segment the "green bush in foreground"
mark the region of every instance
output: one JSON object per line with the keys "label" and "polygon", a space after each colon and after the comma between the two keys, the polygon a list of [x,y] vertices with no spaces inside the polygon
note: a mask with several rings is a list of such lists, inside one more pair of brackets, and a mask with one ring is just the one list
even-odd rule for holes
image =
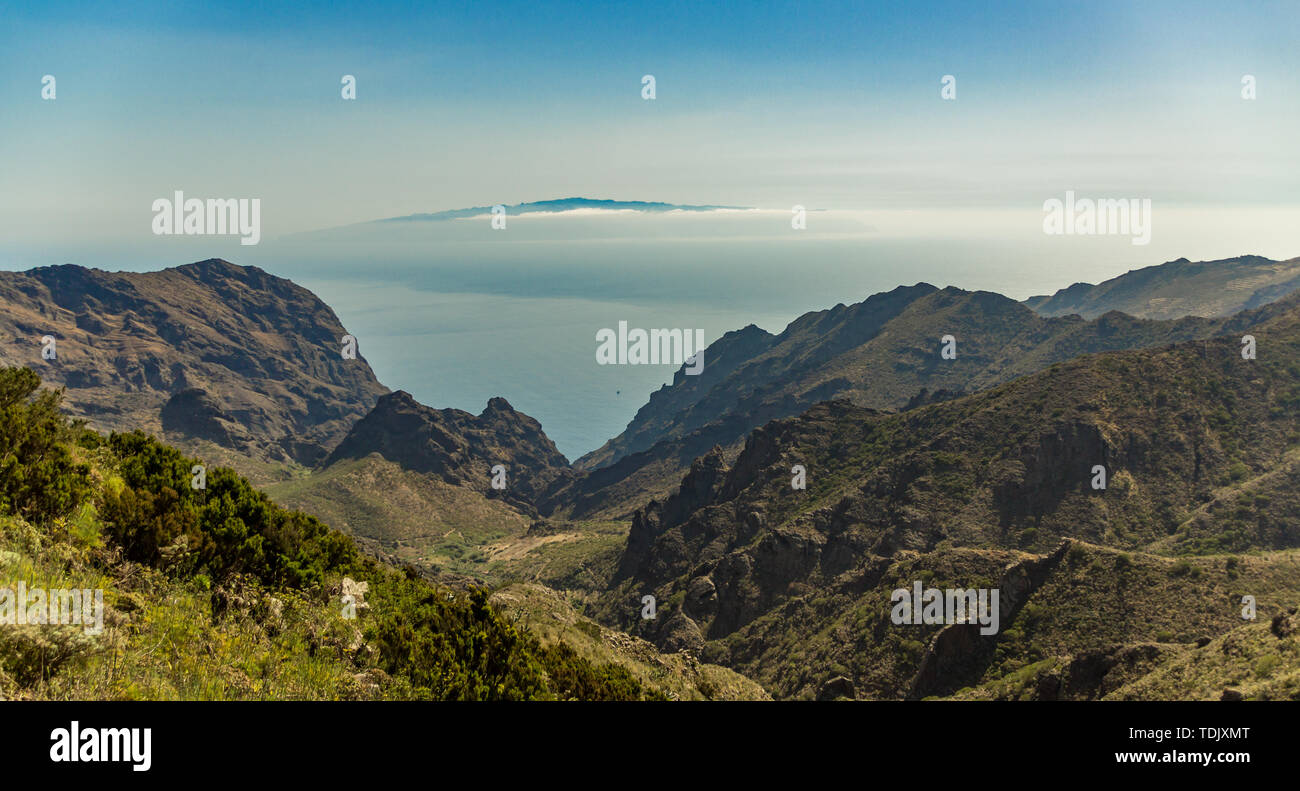
{"label": "green bush in foreground", "polygon": [[88,466],[75,463],[67,446],[75,431],[60,411],[61,391],[39,390],[40,378],[27,368],[0,368],[0,512],[17,514],[33,520],[46,521],[71,510],[83,500],[89,491]]}
{"label": "green bush in foreground", "polygon": [[[174,586],[166,600],[150,601],[147,592],[113,592],[115,602],[140,614],[132,629],[148,627],[152,610],[168,618],[179,590],[198,596],[214,626],[180,631],[181,644],[166,646],[205,679],[198,692],[182,683],[178,693],[204,697],[277,697],[266,685],[277,675],[272,663],[301,663],[323,685],[337,684],[336,696],[355,692],[354,671],[381,671],[393,696],[445,700],[507,700],[552,699],[633,700],[657,696],[619,666],[592,664],[563,644],[545,647],[490,606],[486,590],[454,591],[423,580],[412,570],[399,570],[362,555],[351,539],[307,515],[280,507],[228,468],[207,471],[204,489],[190,486],[194,460],[138,431],[102,439],[88,431],[72,446],[77,429],[59,410],[60,393],[39,390],[40,379],[30,369],[0,368],[0,516],[22,517],[42,535],[38,552],[78,556],[84,572],[110,578],[130,561],[155,569]],[[222,682],[224,668],[203,664],[231,639],[261,658],[247,663],[233,688]],[[346,575],[368,582],[366,614],[352,621],[342,619],[336,585]],[[92,501],[73,518],[72,527],[93,544],[107,538],[110,551],[70,544],[68,516],[85,501]],[[332,649],[320,629],[358,631],[356,644]],[[24,665],[14,683],[49,686],[55,667],[34,674]],[[143,679],[111,695],[147,696],[152,688]],[[120,690],[120,674],[114,684],[88,683],[72,689]],[[328,673],[315,665],[326,656],[334,657]],[[51,554],[47,566],[66,569],[67,564]],[[132,657],[129,646],[110,648],[117,656]],[[187,621],[171,618],[169,630],[181,630]],[[303,634],[282,632],[288,620]],[[274,650],[294,652],[273,662]]]}

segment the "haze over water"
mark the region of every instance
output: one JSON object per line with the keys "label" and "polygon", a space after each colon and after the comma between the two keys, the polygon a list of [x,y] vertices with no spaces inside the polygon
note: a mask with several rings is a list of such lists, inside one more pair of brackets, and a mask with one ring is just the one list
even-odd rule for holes
{"label": "haze over water", "polygon": [[[262,268],[312,290],[334,309],[385,386],[410,391],[421,403],[479,413],[491,397],[500,396],[536,419],[565,455],[574,460],[619,433],[653,392],[674,377],[675,365],[598,365],[596,331],[627,321],[629,328],[703,329],[706,343],[751,323],[776,334],[797,316],[917,282],[997,292],[1018,300],[1176,259],[1209,260],[1253,253],[1284,260],[1300,254],[1293,209],[1260,207],[1239,209],[1171,208],[1155,203],[1151,243],[1134,246],[1126,236],[1045,236],[1040,204],[1018,209],[820,211],[810,206],[806,230],[792,230],[790,209],[690,212],[579,211],[509,216],[505,230],[492,230],[488,215],[454,220],[369,222],[314,232],[266,237],[256,246],[242,246],[236,237],[151,236],[147,231],[89,245],[60,243],[56,255],[15,247],[8,268],[67,262],[111,270],[148,271],[213,257]],[[270,206],[263,222],[275,228],[275,206]]]}
{"label": "haze over water", "polygon": [[510,217],[505,231],[492,231],[487,217],[447,222],[372,223],[265,243],[241,259],[293,279],[321,295],[360,340],[361,352],[387,386],[408,391],[424,404],[480,412],[489,397],[503,396],[517,409],[537,418],[562,452],[573,460],[620,432],[653,390],[672,380],[675,365],[598,365],[595,332],[626,320],[629,327],[703,329],[706,343],[751,323],[775,334],[802,313],[860,301],[871,294],[920,282],[994,291],[1018,299],[1181,257],[1218,258],[1253,252],[1285,259],[1298,253],[1269,212],[1158,213],[1151,245],[1133,246],[1127,238],[1046,237],[1041,232],[1041,212],[921,213],[810,212],[807,231],[791,230],[789,211],[670,213],[587,213]]}

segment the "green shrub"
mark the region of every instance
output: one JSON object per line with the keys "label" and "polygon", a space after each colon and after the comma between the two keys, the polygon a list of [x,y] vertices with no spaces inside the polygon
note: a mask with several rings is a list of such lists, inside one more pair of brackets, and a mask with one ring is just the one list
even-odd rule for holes
{"label": "green shrub", "polygon": [[80,428],[69,423],[59,410],[63,391],[40,390],[40,377],[28,368],[0,368],[0,511],[16,513],[32,521],[44,521],[67,514],[82,502],[89,493],[88,466],[74,462],[67,444]]}
{"label": "green shrub", "polygon": [[232,471],[221,467],[207,474],[206,489],[196,490],[189,485],[194,461],[138,431],[109,436],[108,445],[119,462],[119,472],[126,485],[119,491],[106,491],[101,516],[110,535],[125,548],[128,558],[153,565],[161,565],[165,549],[174,548],[169,566],[177,574],[201,573],[218,580],[237,574],[251,574],[267,585],[285,584],[296,589],[320,583],[326,570],[351,571],[357,566],[360,557],[351,539],[303,513],[282,509]]}
{"label": "green shrub", "polygon": [[[236,585],[243,601],[302,600],[325,597],[325,582],[348,575],[367,581],[369,613],[355,623],[378,666],[396,678],[395,688],[412,697],[448,700],[596,699],[635,700],[660,697],[620,666],[590,663],[563,643],[545,647],[490,606],[486,591],[453,592],[424,580],[415,568],[394,569],[361,555],[351,538],[302,513],[283,509],[228,468],[208,471],[204,490],[190,486],[194,460],[138,431],[103,438],[67,420],[59,410],[61,391],[40,390],[40,377],[26,368],[0,369],[0,514],[15,515],[31,536],[12,536],[18,545],[38,549],[53,540],[58,546],[93,549],[110,540],[128,559],[159,569],[196,589],[229,596],[222,586]],[[0,665],[7,677],[24,686],[46,679],[61,666],[77,663],[99,649],[98,642],[78,629],[22,629],[0,630]],[[75,453],[93,457],[105,482],[101,498],[91,503],[90,466],[76,461]],[[271,616],[255,607],[248,612],[272,634]],[[358,657],[370,653],[348,647]]]}
{"label": "green shrub", "polygon": [[1262,679],[1270,677],[1281,663],[1280,657],[1276,655],[1266,655],[1257,660],[1253,667],[1253,671],[1256,677]]}

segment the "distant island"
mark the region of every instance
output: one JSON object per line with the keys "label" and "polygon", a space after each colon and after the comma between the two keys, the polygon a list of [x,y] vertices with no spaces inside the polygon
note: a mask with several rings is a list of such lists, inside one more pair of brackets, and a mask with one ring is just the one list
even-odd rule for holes
{"label": "distant island", "polygon": [[[673,211],[697,212],[719,210],[744,210],[751,207],[712,205],[688,205],[649,201],[629,201],[573,197],[515,204],[505,206],[508,216],[532,213],[556,213],[581,209],[626,210],[653,213],[663,213]],[[484,206],[442,211],[433,213],[420,213],[371,221],[377,223],[423,221],[441,221],[480,216],[491,212],[492,207]]]}

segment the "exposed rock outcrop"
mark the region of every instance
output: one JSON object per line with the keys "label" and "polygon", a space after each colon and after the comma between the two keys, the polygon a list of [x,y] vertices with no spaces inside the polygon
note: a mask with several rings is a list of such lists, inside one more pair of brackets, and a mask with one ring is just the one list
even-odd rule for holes
{"label": "exposed rock outcrop", "polygon": [[[382,397],[371,412],[357,423],[325,461],[323,466],[376,453],[407,470],[435,474],[450,484],[469,487],[489,497],[502,499],[533,515],[547,512],[548,492],[573,477],[566,460],[535,419],[513,409],[504,398],[492,398],[479,416],[456,409],[435,409],[418,403],[408,392],[398,391]],[[501,489],[493,485],[493,479],[505,485]]]}
{"label": "exposed rock outcrop", "polygon": [[[322,460],[385,391],[359,352],[355,360],[342,358],[342,337],[347,333],[332,310],[307,289],[258,269],[214,259],[149,273],[109,272],[70,265],[38,268],[23,272],[0,272],[0,364],[32,366],[49,386],[66,386],[65,407],[98,430],[161,432],[180,447],[202,439],[261,461],[294,461],[310,465]],[[53,360],[42,357],[45,336],[54,338]]]}

